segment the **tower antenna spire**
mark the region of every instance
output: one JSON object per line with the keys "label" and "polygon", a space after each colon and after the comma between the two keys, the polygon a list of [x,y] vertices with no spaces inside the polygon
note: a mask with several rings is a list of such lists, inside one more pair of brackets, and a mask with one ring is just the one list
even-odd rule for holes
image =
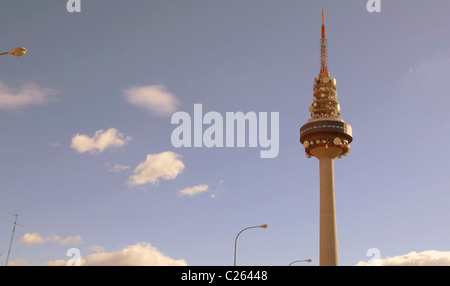
{"label": "tower antenna spire", "polygon": [[322,8],[322,38],[325,38],[325,31],[324,16],[324,11]]}
{"label": "tower antenna spire", "polygon": [[330,76],[327,65],[327,44],[325,28],[324,17],[324,11],[322,8],[322,16],[321,39],[321,70],[320,68],[319,78],[323,78],[325,77],[329,78]]}

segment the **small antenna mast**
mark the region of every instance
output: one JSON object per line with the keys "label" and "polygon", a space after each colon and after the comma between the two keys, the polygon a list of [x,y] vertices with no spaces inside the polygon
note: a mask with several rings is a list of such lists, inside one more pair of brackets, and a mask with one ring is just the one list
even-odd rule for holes
{"label": "small antenna mast", "polygon": [[5,266],[8,266],[9,258],[11,250],[11,248],[15,231],[16,226],[21,224],[19,224],[17,222],[18,214],[8,213],[15,216],[15,220],[14,222],[10,221],[7,221],[14,224],[10,243]]}

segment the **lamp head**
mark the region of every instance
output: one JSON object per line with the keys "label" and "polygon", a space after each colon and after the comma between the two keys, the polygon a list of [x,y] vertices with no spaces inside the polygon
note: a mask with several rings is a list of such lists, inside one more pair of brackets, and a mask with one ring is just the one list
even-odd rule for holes
{"label": "lamp head", "polygon": [[26,55],[27,50],[25,48],[21,47],[16,47],[18,48],[15,48],[9,51],[8,54],[13,55],[19,57],[24,55],[25,53]]}

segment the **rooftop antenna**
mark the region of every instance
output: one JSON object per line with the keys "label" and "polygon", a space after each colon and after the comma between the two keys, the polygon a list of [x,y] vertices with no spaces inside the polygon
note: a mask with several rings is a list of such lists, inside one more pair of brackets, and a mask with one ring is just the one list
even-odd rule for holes
{"label": "rooftop antenna", "polygon": [[23,226],[23,225],[17,223],[18,214],[9,213],[7,213],[15,216],[15,218],[14,222],[10,221],[7,221],[14,225],[13,227],[11,239],[10,243],[6,260],[6,262],[5,266],[8,266],[9,258],[11,250],[11,248],[15,231],[16,226],[18,225]]}

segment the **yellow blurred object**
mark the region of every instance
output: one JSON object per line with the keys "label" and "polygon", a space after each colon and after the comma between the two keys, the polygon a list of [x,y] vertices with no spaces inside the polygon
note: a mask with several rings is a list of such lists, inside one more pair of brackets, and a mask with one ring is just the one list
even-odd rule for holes
{"label": "yellow blurred object", "polygon": [[25,48],[21,47],[16,47],[18,48],[15,48],[8,52],[8,54],[13,55],[19,57],[24,55],[25,53],[26,55],[27,50]]}

